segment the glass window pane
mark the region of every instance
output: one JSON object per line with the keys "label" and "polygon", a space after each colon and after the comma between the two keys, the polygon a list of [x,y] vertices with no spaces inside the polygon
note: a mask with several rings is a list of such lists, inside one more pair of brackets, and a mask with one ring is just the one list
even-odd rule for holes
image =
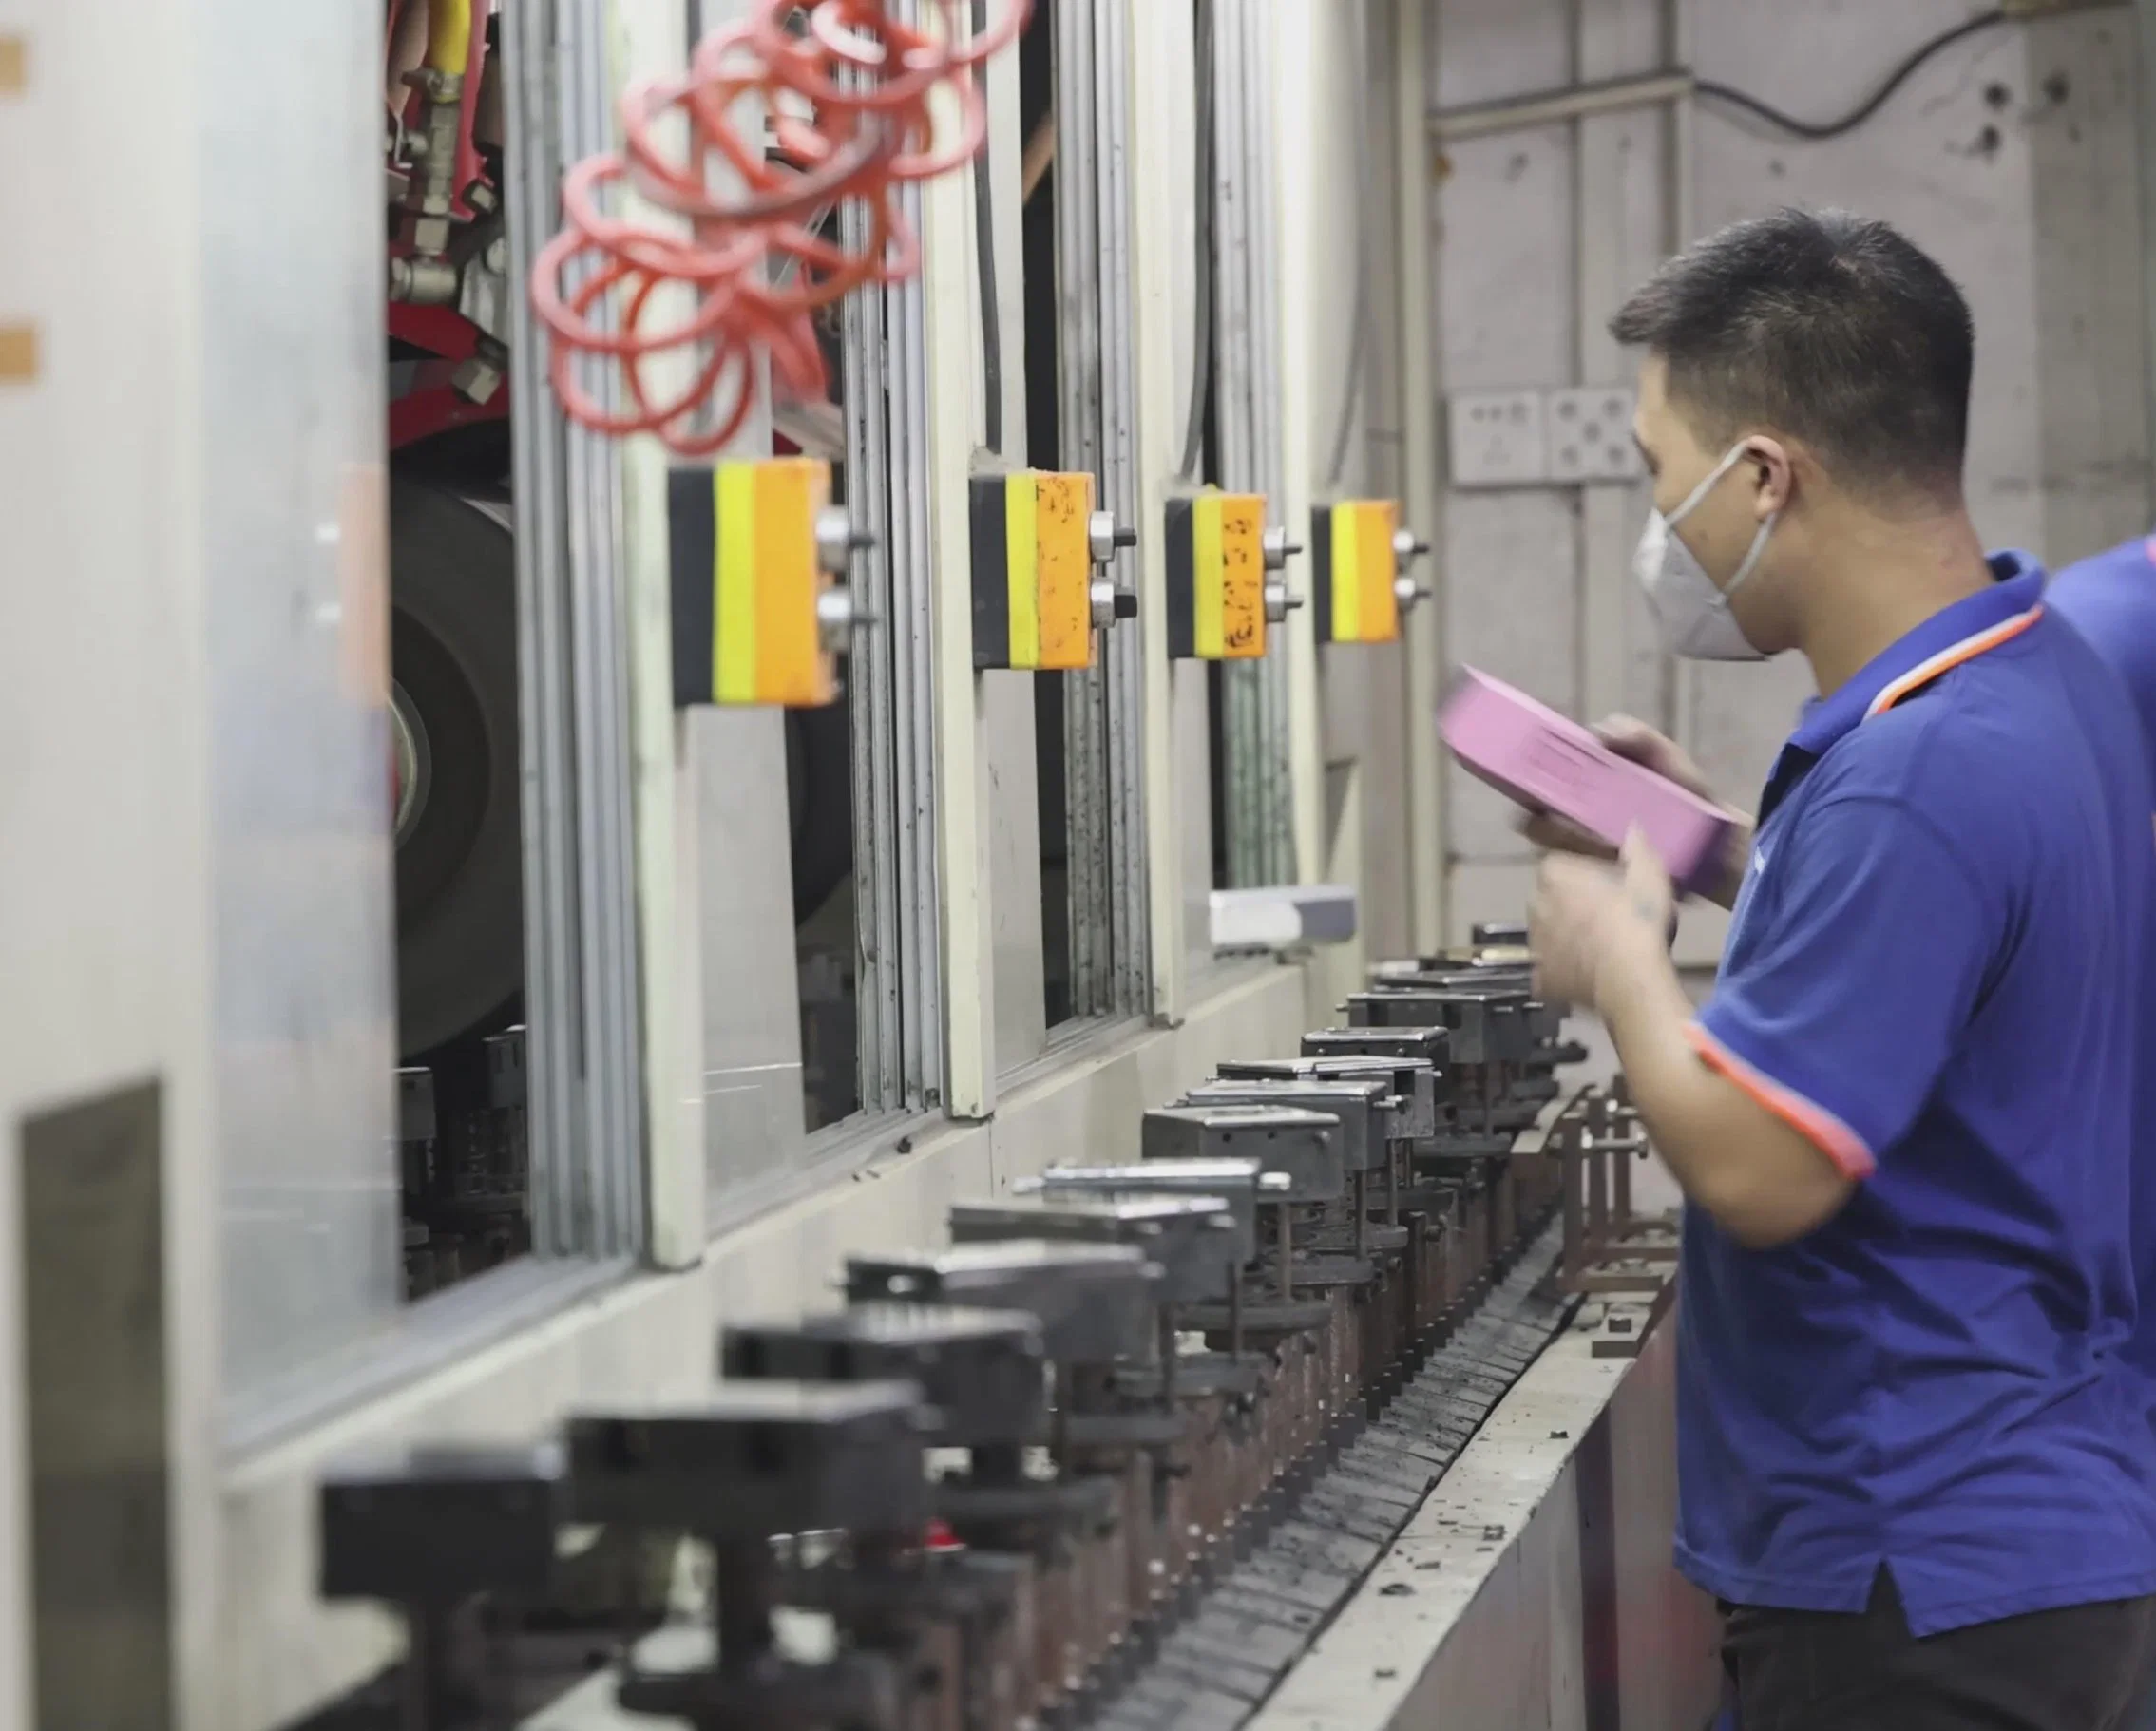
{"label": "glass window pane", "polygon": [[[209,125],[201,137],[203,184],[219,189],[200,210],[206,421],[201,430],[208,614],[217,1131],[223,1165],[223,1376],[240,1397],[369,1337],[398,1306],[392,1075],[396,1055],[388,811],[390,750],[381,617],[381,307],[338,286],[379,281],[383,218],[378,181],[347,170],[382,134],[379,20],[349,6],[321,16],[266,0],[245,0],[203,13],[201,110],[224,112],[216,68],[265,56],[277,67],[245,127]],[[258,219],[269,209],[309,213],[264,248]],[[281,144],[261,149],[265,126]]]}

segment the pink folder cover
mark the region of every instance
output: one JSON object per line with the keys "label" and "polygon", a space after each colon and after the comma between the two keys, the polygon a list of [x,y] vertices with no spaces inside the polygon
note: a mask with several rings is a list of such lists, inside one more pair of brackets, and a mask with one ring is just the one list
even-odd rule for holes
{"label": "pink folder cover", "polygon": [[1615,846],[1637,826],[1680,887],[1690,888],[1712,871],[1729,820],[1710,803],[1609,750],[1591,731],[1506,684],[1472,669],[1462,669],[1440,713],[1441,733],[1464,768],[1526,808],[1565,818]]}

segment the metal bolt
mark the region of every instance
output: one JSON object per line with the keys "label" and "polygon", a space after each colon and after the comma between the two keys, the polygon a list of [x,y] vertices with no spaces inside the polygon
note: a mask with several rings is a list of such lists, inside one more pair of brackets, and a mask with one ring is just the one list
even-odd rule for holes
{"label": "metal bolt", "polygon": [[1428,586],[1417,583],[1412,578],[1403,573],[1395,579],[1393,588],[1398,606],[1403,612],[1411,609],[1421,601],[1429,598],[1432,592]]}
{"label": "metal bolt", "polygon": [[1265,583],[1263,594],[1265,616],[1269,622],[1277,624],[1285,621],[1289,612],[1305,605],[1305,598],[1290,592],[1286,583],[1277,581]]}
{"label": "metal bolt", "polygon": [[1089,557],[1096,565],[1105,565],[1111,562],[1116,550],[1137,545],[1136,530],[1120,526],[1113,512],[1104,509],[1092,512],[1088,520]]}
{"label": "metal bolt", "polygon": [[1277,526],[1265,530],[1261,543],[1265,568],[1269,571],[1277,571],[1284,568],[1288,559],[1303,552],[1303,544],[1290,541],[1288,529],[1284,526]]}
{"label": "metal bolt", "polygon": [[849,646],[851,634],[856,625],[865,621],[858,618],[852,593],[844,587],[831,587],[821,592],[817,597],[815,609],[820,650],[829,654],[844,654]]}
{"label": "metal bolt", "polygon": [[816,555],[820,568],[833,575],[843,575],[849,570],[851,552],[864,543],[864,538],[856,536],[847,512],[842,506],[827,505],[817,513],[813,528]]}
{"label": "metal bolt", "polygon": [[1135,617],[1138,611],[1138,598],[1135,592],[1118,588],[1112,580],[1100,580],[1090,584],[1091,619],[1095,629],[1107,629],[1119,620]]}
{"label": "metal bolt", "polygon": [[1392,545],[1397,561],[1403,565],[1429,553],[1431,549],[1429,543],[1419,539],[1410,528],[1402,527],[1397,529],[1392,539]]}

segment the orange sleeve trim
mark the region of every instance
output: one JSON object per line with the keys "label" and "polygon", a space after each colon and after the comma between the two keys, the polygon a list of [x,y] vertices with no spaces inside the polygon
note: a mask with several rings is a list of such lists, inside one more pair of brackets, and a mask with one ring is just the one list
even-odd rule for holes
{"label": "orange sleeve trim", "polygon": [[1734,1083],[1755,1102],[1812,1142],[1844,1177],[1859,1182],[1875,1172],[1877,1161],[1861,1138],[1836,1115],[1781,1084],[1740,1058],[1696,1021],[1687,1024],[1687,1038],[1705,1064]]}

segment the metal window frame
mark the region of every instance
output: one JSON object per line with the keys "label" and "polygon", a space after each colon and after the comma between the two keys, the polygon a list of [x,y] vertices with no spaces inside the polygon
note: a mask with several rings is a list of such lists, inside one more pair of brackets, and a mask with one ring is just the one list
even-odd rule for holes
{"label": "metal window frame", "polygon": [[[253,1391],[227,1410],[223,1444],[228,1458],[247,1458],[330,1415],[363,1404],[547,1318],[629,1274],[647,1248],[646,1182],[626,576],[620,537],[623,513],[620,455],[607,441],[568,427],[547,385],[543,341],[524,296],[513,296],[510,362],[526,981],[525,1005],[533,1254],[401,1309],[384,1332]],[[610,144],[608,0],[519,0],[501,9],[511,279],[523,281],[541,239],[560,220],[556,190],[563,161]]]}
{"label": "metal window frame", "polygon": [[1438,23],[1422,0],[1393,0],[1393,146],[1400,278],[1398,297],[1402,494],[1408,522],[1422,527],[1433,547],[1430,599],[1409,613],[1406,625],[1408,691],[1407,741],[1411,930],[1418,952],[1428,953],[1444,944],[1449,896],[1448,819],[1438,734],[1425,719],[1436,713],[1445,657],[1445,622],[1448,603],[1438,431],[1436,225],[1432,218],[1429,137],[1425,116],[1431,102],[1431,52]]}
{"label": "metal window frame", "polygon": [[[568,426],[547,385],[544,337],[524,295],[512,296],[511,401],[520,676],[531,1197],[534,1252],[545,1257],[616,1257],[639,1253],[645,1242],[644,1140],[629,676],[619,453],[607,439]],[[563,163],[612,144],[606,0],[521,0],[501,10],[512,281],[524,281],[542,238],[559,223],[558,187]],[[603,392],[612,383],[594,369],[585,388]]]}
{"label": "metal window frame", "polygon": [[[1278,236],[1269,117],[1273,43],[1269,0],[1218,0],[1214,8],[1216,278],[1219,314],[1213,333],[1221,485],[1231,490],[1264,493],[1274,523],[1287,522],[1282,423],[1280,293],[1275,251]],[[1226,762],[1214,768],[1225,779],[1230,887],[1297,882],[1295,796],[1290,752],[1290,643],[1298,625],[1290,623],[1263,660],[1223,665]]]}
{"label": "metal window frame", "polygon": [[[1059,385],[1061,463],[1095,473],[1101,504],[1146,539],[1154,527],[1141,520],[1133,292],[1129,27],[1122,4],[1084,5],[1068,0],[1057,8],[1054,73],[1058,163],[1056,259],[1059,321]],[[1073,1024],[1144,1014],[1154,992],[1145,802],[1145,619],[1117,626],[1098,665],[1064,677]],[[1119,549],[1106,574],[1123,588],[1139,586],[1138,558]],[[1061,1045],[1071,1023],[1050,1036]]]}
{"label": "metal window frame", "polygon": [[[919,276],[886,288],[856,290],[842,305],[847,509],[870,542],[858,557],[851,580],[877,624],[857,637],[847,670],[852,692],[858,1112],[814,1139],[816,1148],[854,1145],[878,1118],[940,1106],[947,1094],[936,721],[935,593],[930,490],[933,475],[926,291]],[[868,209],[855,201],[840,207],[841,240],[850,250],[869,244]],[[916,235],[925,232],[921,186],[901,189],[901,216]],[[901,17],[917,23],[922,0],[897,0]]]}
{"label": "metal window frame", "polygon": [[[944,1044],[937,846],[930,484],[925,305],[917,280],[848,295],[843,310],[848,507],[857,527],[874,539],[855,563],[853,580],[878,625],[857,638],[848,674],[853,689],[856,995],[860,1113],[829,1128],[830,1135],[852,1135],[868,1114],[918,1110],[940,1102],[944,1092]],[[867,207],[848,204],[841,211],[842,241],[850,248],[867,244]],[[922,217],[918,187],[902,194],[906,219],[918,232]]]}

